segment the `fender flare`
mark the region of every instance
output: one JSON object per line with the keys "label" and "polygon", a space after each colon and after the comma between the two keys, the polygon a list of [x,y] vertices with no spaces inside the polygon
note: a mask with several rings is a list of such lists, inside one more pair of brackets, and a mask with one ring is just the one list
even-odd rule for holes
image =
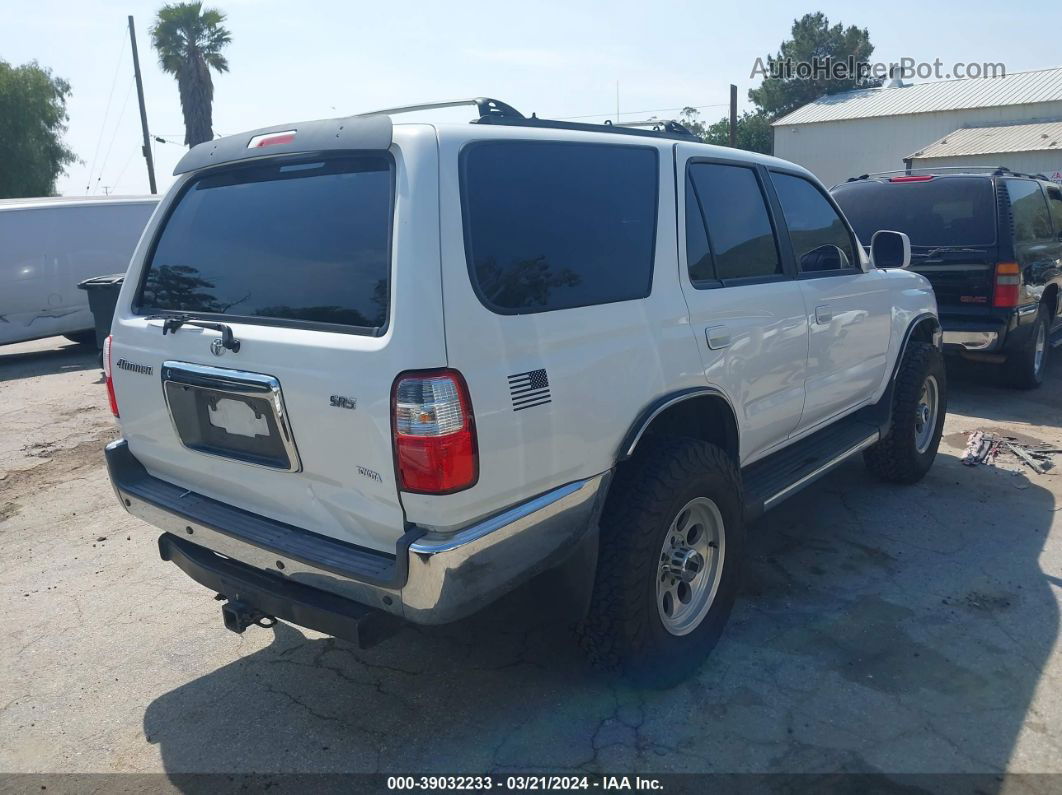
{"label": "fender flare", "polygon": [[919,314],[909,323],[898,351],[898,354],[893,366],[889,381],[890,385],[894,380],[909,344],[917,327],[927,322],[931,323],[933,327],[932,341],[935,347],[942,350],[943,333],[939,318],[936,314],[929,312],[924,312]]}
{"label": "fender flare", "polygon": [[642,410],[623,437],[615,457],[617,463],[627,460],[632,456],[640,440],[653,421],[660,415],[673,406],[688,400],[701,397],[721,398],[727,405],[737,424],[737,416],[732,403],[723,391],[715,387],[705,386],[688,388],[659,397]]}

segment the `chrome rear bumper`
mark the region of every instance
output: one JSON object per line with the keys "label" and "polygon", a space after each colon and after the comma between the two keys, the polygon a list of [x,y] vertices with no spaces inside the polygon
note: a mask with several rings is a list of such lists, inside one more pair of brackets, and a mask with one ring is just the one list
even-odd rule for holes
{"label": "chrome rear bumper", "polygon": [[325,591],[421,624],[444,624],[475,612],[538,573],[564,561],[591,534],[595,534],[610,471],[569,483],[449,535],[435,535],[413,526],[399,539],[394,556],[362,548],[244,511],[152,477],[134,457],[123,439],[105,448],[114,491],[128,512],[165,531],[223,556],[269,572],[285,580]]}

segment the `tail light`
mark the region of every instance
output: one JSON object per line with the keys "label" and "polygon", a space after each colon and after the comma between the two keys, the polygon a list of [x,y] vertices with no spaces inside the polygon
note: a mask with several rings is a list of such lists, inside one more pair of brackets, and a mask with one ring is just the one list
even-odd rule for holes
{"label": "tail light", "polygon": [[478,479],[478,456],[473,414],[466,384],[462,376],[455,370],[435,370],[403,374],[396,379],[392,391],[392,424],[397,473],[400,490],[428,494],[448,494],[471,487]]}
{"label": "tail light", "polygon": [[931,181],[934,177],[930,175],[922,176],[913,176],[909,175],[907,176],[903,176],[893,177],[888,180],[891,182],[897,183],[910,182],[922,182]]}
{"label": "tail light", "polygon": [[1003,262],[997,264],[995,274],[995,283],[993,297],[993,306],[997,308],[1013,308],[1017,306],[1019,301],[1020,275],[1020,268],[1018,264],[1013,262]]}
{"label": "tail light", "polygon": [[111,411],[115,418],[119,417],[119,412],[112,377],[112,365],[111,361],[112,345],[112,336],[108,335],[104,342],[102,354],[105,382]]}

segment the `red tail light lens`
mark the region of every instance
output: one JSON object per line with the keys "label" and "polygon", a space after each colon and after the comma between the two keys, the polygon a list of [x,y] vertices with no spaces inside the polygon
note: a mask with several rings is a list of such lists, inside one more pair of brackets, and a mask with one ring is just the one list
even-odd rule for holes
{"label": "red tail light lens", "polygon": [[931,176],[912,176],[903,176],[893,177],[888,180],[891,182],[901,183],[906,182],[923,182],[930,181],[935,177]]}
{"label": "red tail light lens", "polygon": [[392,426],[399,488],[403,491],[428,494],[447,494],[469,488],[478,480],[478,465],[477,445],[473,414],[466,384],[460,374],[453,370],[436,370],[403,374],[397,378],[392,390]]}
{"label": "red tail light lens", "polygon": [[1017,306],[1019,301],[1020,278],[1020,268],[1018,264],[1013,262],[997,263],[995,274],[995,283],[993,297],[993,306],[997,308],[1013,308]]}
{"label": "red tail light lens", "polygon": [[104,342],[102,355],[105,381],[109,402],[110,408],[115,418],[119,417],[119,412],[112,377],[112,365],[111,361],[112,343],[112,336],[109,335]]}

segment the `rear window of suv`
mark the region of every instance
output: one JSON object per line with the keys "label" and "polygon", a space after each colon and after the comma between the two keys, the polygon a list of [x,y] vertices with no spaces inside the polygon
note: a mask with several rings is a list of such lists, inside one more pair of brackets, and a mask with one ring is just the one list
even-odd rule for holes
{"label": "rear window of suv", "polygon": [[533,313],[643,298],[650,293],[656,228],[658,173],[656,149],[636,146],[518,141],[472,143],[462,154],[462,191],[466,252],[472,284],[486,307],[503,314]]}
{"label": "rear window of suv", "polygon": [[386,325],[389,291],[392,192],[391,160],[381,157],[345,157],[312,162],[277,162],[205,175],[191,182],[180,195],[161,232],[145,272],[137,311],[187,312],[267,323],[312,326],[327,324],[372,334]]}
{"label": "rear window of suv", "polygon": [[862,244],[869,245],[874,233],[882,229],[907,233],[913,246],[965,246],[994,244],[996,239],[996,217],[992,179],[985,177],[957,177],[937,177],[924,181],[904,181],[896,182],[873,180],[850,183],[834,187],[832,194],[855,230]]}

